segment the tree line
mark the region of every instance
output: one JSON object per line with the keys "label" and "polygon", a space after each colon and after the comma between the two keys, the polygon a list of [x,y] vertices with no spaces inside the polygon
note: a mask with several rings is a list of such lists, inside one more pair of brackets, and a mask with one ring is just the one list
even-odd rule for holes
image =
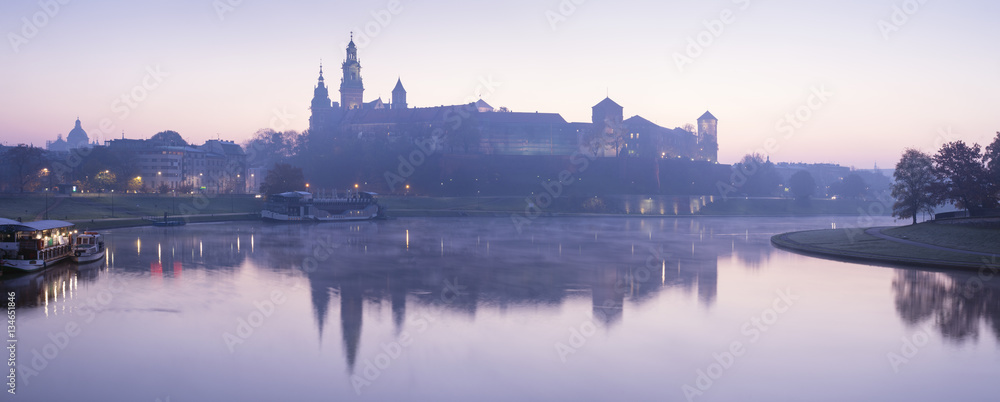
{"label": "tree line", "polygon": [[933,213],[935,208],[943,204],[951,204],[957,208],[966,210],[970,215],[977,215],[988,209],[997,208],[1000,203],[1000,131],[991,144],[983,148],[974,142],[971,146],[960,140],[944,144],[933,156],[912,148],[906,149],[896,167],[892,189],[892,194],[896,201],[893,207],[893,216],[903,219],[912,218],[915,225],[917,215],[924,213]]}

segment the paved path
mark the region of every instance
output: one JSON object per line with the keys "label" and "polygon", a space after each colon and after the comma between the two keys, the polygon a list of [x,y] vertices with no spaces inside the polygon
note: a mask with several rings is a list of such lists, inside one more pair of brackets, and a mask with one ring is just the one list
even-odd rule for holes
{"label": "paved path", "polygon": [[876,237],[882,239],[899,243],[931,249],[958,253],[994,257],[999,255],[996,253],[987,253],[951,248],[925,243],[918,242],[906,239],[890,236],[882,233],[882,229],[888,229],[885,227],[875,227],[866,229],[865,233]]}

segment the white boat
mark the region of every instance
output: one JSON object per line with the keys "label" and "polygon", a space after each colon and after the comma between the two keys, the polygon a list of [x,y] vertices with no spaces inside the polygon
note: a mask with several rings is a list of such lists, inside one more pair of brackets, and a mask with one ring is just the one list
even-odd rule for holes
{"label": "white boat", "polygon": [[48,220],[24,223],[8,219],[0,218],[0,268],[24,271],[33,271],[53,265],[69,257],[73,252],[72,242],[73,224],[65,221]]}
{"label": "white boat", "polygon": [[86,263],[95,261],[103,258],[106,252],[105,242],[102,235],[96,232],[86,231],[82,234],[75,235],[73,246],[73,252],[72,259],[78,263]]}
{"label": "white boat", "polygon": [[311,193],[298,191],[270,195],[261,216],[264,220],[288,222],[322,222],[357,221],[378,219],[383,217],[383,212],[375,197],[376,193],[359,192],[350,197],[323,199],[314,199]]}

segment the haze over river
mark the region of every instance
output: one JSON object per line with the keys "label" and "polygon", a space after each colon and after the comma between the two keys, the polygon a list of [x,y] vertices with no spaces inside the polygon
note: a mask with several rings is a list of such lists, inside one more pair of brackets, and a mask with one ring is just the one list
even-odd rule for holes
{"label": "haze over river", "polygon": [[[144,227],[106,231],[110,252],[104,262],[78,268],[69,263],[32,276],[3,280],[4,293],[16,291],[18,376],[16,401],[260,401],[451,400],[462,401],[565,400],[645,401],[792,400],[831,401],[864,400],[943,401],[997,400],[996,372],[1000,372],[1000,279],[976,282],[977,274],[880,267],[812,258],[772,248],[769,237],[785,231],[857,226],[858,217],[799,218],[539,218],[518,230],[509,218],[414,218],[349,224],[271,225],[260,223],[195,224],[173,228]],[[893,225],[892,219],[878,218],[860,224]]]}

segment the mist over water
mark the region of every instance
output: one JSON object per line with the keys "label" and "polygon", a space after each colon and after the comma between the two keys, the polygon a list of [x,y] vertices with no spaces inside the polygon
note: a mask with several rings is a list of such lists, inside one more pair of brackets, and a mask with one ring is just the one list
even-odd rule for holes
{"label": "mist over water", "polygon": [[[518,230],[508,218],[403,219],[355,224],[293,225],[234,223],[108,230],[109,254],[104,262],[77,268],[70,264],[2,283],[3,291],[18,293],[19,399],[30,400],[470,400],[685,400],[685,392],[698,391],[696,400],[974,400],[993,391],[987,378],[998,369],[997,346],[1000,335],[1000,287],[990,281],[974,290],[963,286],[976,275],[878,267],[811,258],[772,248],[769,237],[782,231],[857,226],[857,217],[789,218],[541,218]],[[891,218],[876,218],[874,224],[893,225]]]}

